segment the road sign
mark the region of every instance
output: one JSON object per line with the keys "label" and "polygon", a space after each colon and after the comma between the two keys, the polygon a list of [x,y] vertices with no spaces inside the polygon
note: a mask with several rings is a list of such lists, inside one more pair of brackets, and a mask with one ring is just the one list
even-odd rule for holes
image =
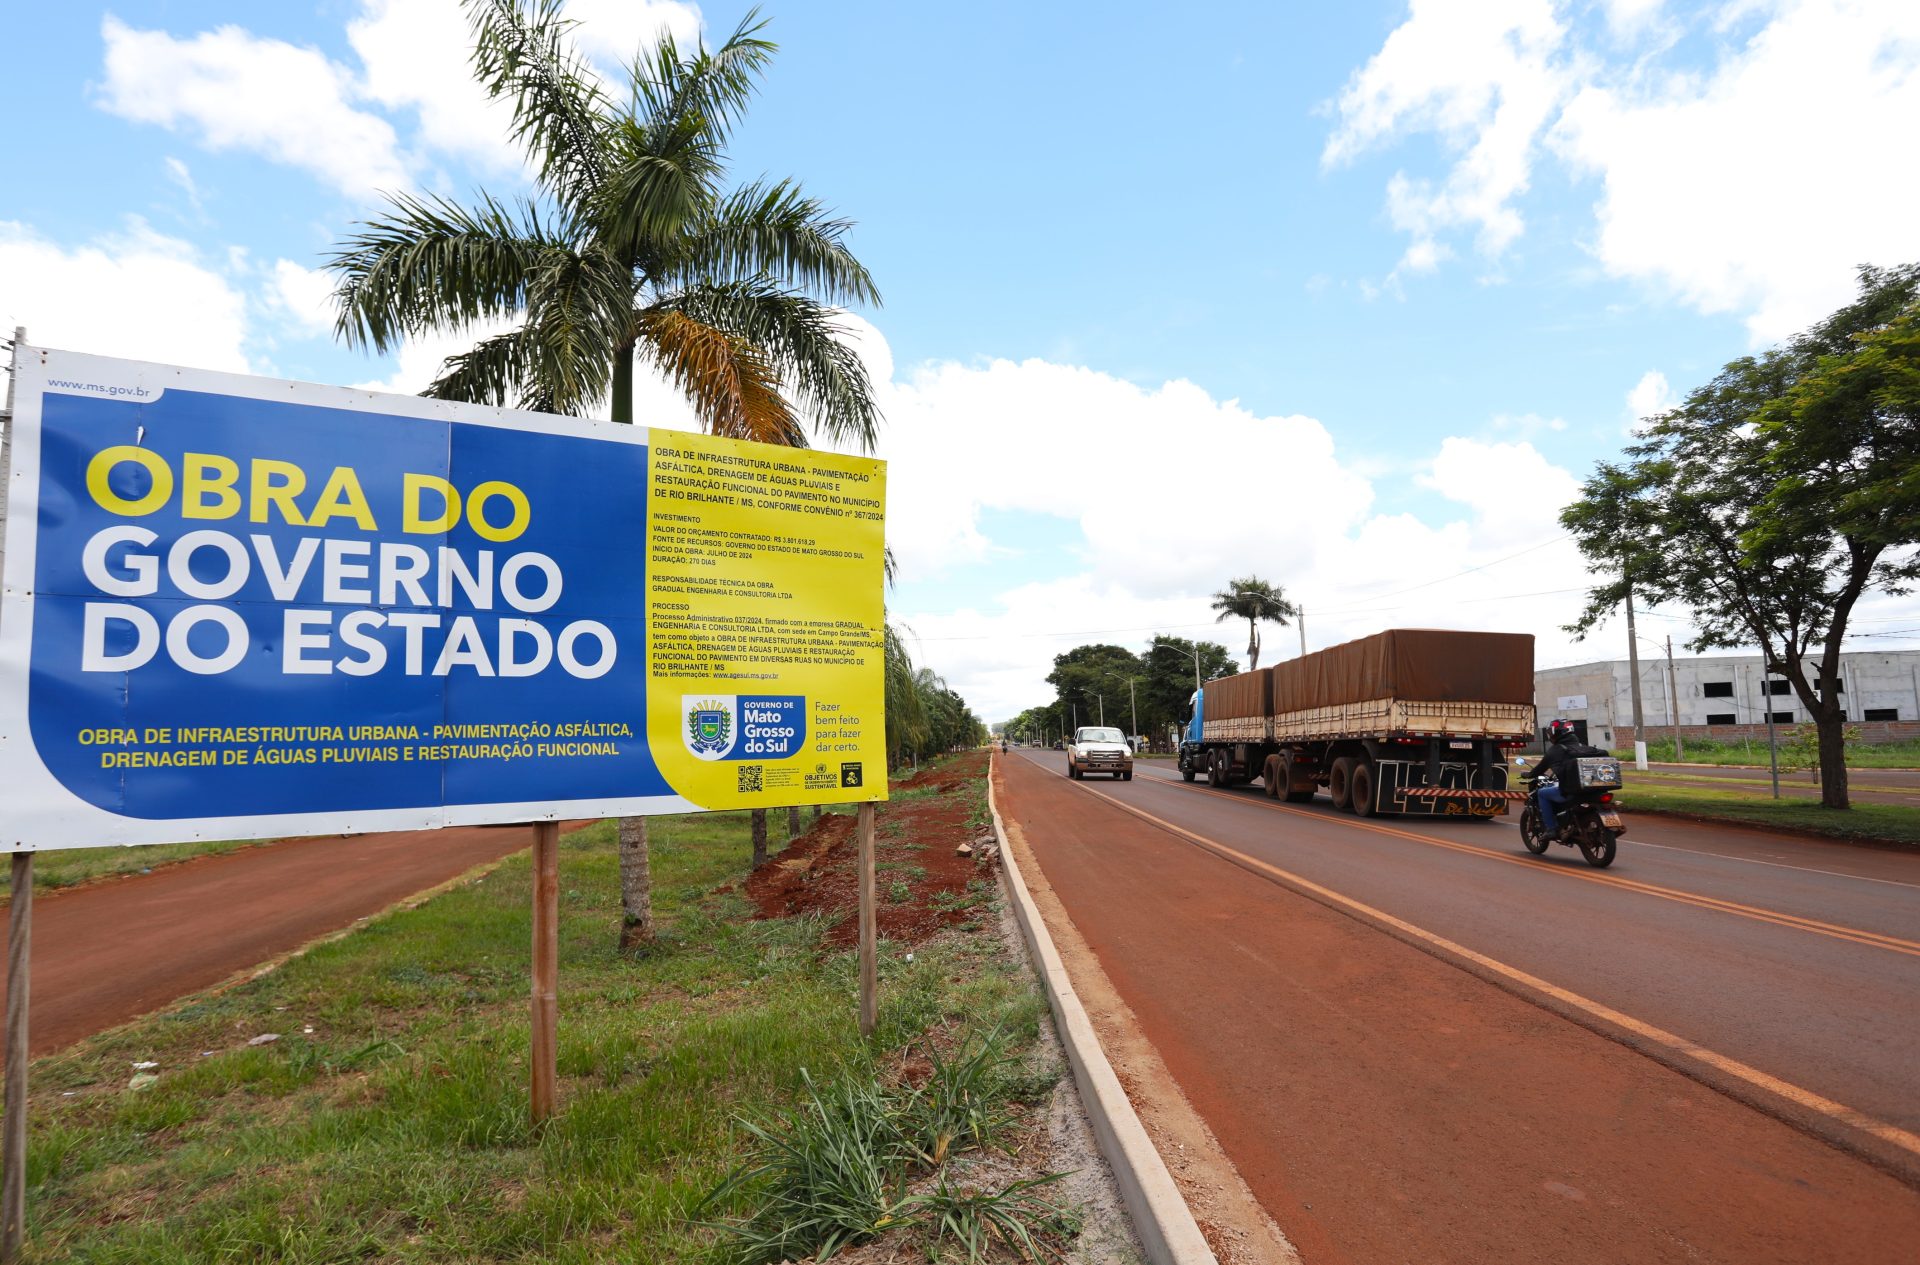
{"label": "road sign", "polygon": [[0,849],[34,849],[857,801],[884,796],[882,661],[883,462],[844,455],[24,347],[19,350],[0,627],[0,779],[9,801]]}

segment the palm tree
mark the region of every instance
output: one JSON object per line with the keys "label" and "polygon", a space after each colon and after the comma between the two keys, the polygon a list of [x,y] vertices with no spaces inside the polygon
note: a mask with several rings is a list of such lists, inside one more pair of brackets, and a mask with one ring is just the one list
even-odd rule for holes
{"label": "palm tree", "polygon": [[1248,647],[1249,671],[1257,670],[1260,647],[1259,624],[1264,621],[1286,626],[1290,618],[1298,615],[1297,607],[1285,599],[1283,587],[1272,585],[1254,576],[1231,580],[1227,589],[1213,595],[1211,608],[1218,612],[1216,623],[1232,618],[1243,618],[1249,621],[1250,637]]}
{"label": "palm tree", "polygon": [[[558,0],[465,0],[474,40],[473,67],[489,94],[513,105],[513,133],[535,172],[535,195],[509,203],[483,193],[467,208],[436,196],[392,195],[384,212],[359,226],[329,263],[338,278],[336,330],[350,345],[388,353],[410,336],[503,321],[514,327],[448,359],[425,395],[578,415],[608,398],[614,422],[632,422],[635,360],[677,385],[711,434],[804,446],[808,423],[830,440],[872,451],[878,419],[871,383],[859,357],[842,339],[832,303],[879,302],[872,278],[842,241],[850,226],[786,179],[727,188],[725,145],[775,50],[754,12],[718,47],[683,55],[670,37],[632,64],[628,99],[617,102],[572,41]],[[620,822],[624,947],[652,937],[645,819]]]}

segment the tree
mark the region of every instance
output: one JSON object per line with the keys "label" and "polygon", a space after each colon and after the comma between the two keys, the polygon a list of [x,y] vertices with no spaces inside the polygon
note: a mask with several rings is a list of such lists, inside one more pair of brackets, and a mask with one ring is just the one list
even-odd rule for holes
{"label": "tree", "polygon": [[1142,669],[1146,679],[1140,683],[1139,694],[1144,726],[1149,734],[1164,734],[1167,729],[1182,722],[1189,714],[1188,703],[1194,691],[1195,666],[1194,651],[1198,647],[1201,682],[1237,672],[1238,666],[1224,646],[1210,641],[1197,642],[1164,634],[1154,636],[1142,658]]}
{"label": "tree", "polygon": [[1249,623],[1250,636],[1248,645],[1249,671],[1257,670],[1260,648],[1259,623],[1272,622],[1283,627],[1298,614],[1297,608],[1285,599],[1283,587],[1272,585],[1254,576],[1231,580],[1227,589],[1213,595],[1212,608],[1218,613],[1216,622],[1222,622],[1230,618],[1245,618]]}
{"label": "tree", "polygon": [[[489,95],[513,105],[513,132],[536,175],[536,195],[512,204],[484,194],[470,208],[433,196],[390,195],[386,212],[360,225],[329,264],[337,277],[337,332],[352,346],[391,352],[407,337],[503,320],[516,326],[448,359],[425,395],[580,415],[607,398],[614,422],[632,422],[635,359],[678,386],[711,434],[803,446],[809,422],[829,439],[871,449],[879,416],[864,365],[839,335],[832,302],[879,302],[874,282],[842,241],[850,223],[832,218],[792,180],[727,187],[726,144],[775,49],[752,12],[720,47],[683,55],[670,36],[631,66],[631,96],[618,103],[573,43],[558,0],[466,0],[474,42],[472,66]],[[620,822],[624,946],[652,936],[646,821],[634,817]]]}
{"label": "tree", "polygon": [[[1617,573],[1626,563],[1634,593],[1690,606],[1696,621],[1695,651],[1758,643],[1768,671],[1785,678],[1812,718],[1818,735],[1823,805],[1848,808],[1844,702],[1838,691],[1840,652],[1854,608],[1865,593],[1904,593],[1920,575],[1920,329],[1920,264],[1891,269],[1861,269],[1859,298],[1781,348],[1731,362],[1710,382],[1650,425],[1623,463],[1602,463],[1562,518],[1585,555]],[[1628,580],[1619,574],[1591,589],[1575,637],[1625,597]]]}
{"label": "tree", "polygon": [[1045,680],[1055,688],[1064,715],[1071,717],[1077,713],[1081,725],[1100,723],[1103,714],[1117,727],[1124,728],[1127,720],[1127,688],[1113,677],[1138,677],[1143,675],[1141,660],[1123,647],[1109,644],[1093,644],[1076,647],[1056,657],[1053,670]]}

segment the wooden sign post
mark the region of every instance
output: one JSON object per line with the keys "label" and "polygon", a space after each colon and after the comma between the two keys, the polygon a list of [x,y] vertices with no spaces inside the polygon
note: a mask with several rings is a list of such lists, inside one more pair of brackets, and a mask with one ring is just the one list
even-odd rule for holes
{"label": "wooden sign post", "polygon": [[877,1023],[877,931],[876,924],[875,803],[869,801],[859,804],[857,820],[859,879],[859,922],[860,1028],[863,1036],[871,1036]]}
{"label": "wooden sign post", "polygon": [[558,887],[558,821],[535,822],[532,864],[532,970],[530,1055],[531,1075],[530,1118],[536,1127],[546,1122],[555,1112],[555,1073],[557,1057]]}
{"label": "wooden sign post", "polygon": [[28,1015],[30,984],[30,952],[34,854],[30,852],[11,853],[11,892],[7,962],[6,1047],[4,1102],[4,1139],[0,1143],[0,1162],[4,1168],[4,1189],[0,1198],[0,1265],[10,1265],[19,1260],[24,1237],[28,1098]]}

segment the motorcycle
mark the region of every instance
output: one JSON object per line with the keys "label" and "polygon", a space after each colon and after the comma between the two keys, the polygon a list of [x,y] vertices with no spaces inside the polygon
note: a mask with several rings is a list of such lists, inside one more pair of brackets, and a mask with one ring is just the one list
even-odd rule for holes
{"label": "motorcycle", "polygon": [[[1536,797],[1529,794],[1518,823],[1523,844],[1533,855],[1543,855],[1553,841],[1577,849],[1593,868],[1605,868],[1615,860],[1618,838],[1627,831],[1612,795],[1620,783],[1617,760],[1580,762],[1613,765],[1610,778],[1604,768],[1594,769],[1595,776],[1581,778],[1582,786],[1566,793],[1566,804],[1557,812],[1562,828],[1559,840],[1551,840],[1544,835]],[[1550,774],[1537,779],[1539,785],[1558,784]]]}

